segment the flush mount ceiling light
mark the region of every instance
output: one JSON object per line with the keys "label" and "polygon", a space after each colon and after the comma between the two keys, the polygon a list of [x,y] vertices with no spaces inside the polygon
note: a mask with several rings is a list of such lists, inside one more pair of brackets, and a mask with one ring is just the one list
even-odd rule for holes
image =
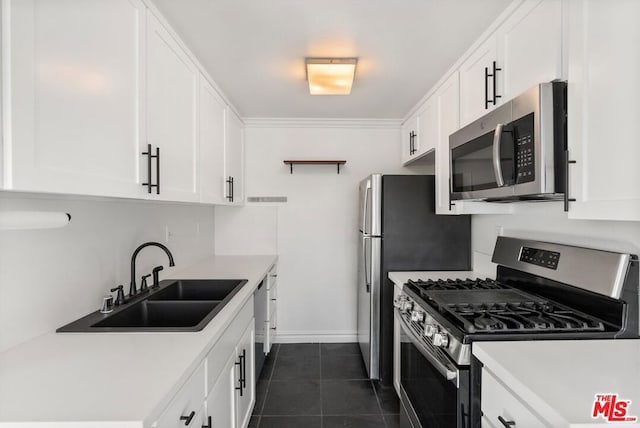
{"label": "flush mount ceiling light", "polygon": [[311,95],[346,95],[350,94],[354,78],[357,58],[306,58],[306,70],[309,87],[309,91]]}

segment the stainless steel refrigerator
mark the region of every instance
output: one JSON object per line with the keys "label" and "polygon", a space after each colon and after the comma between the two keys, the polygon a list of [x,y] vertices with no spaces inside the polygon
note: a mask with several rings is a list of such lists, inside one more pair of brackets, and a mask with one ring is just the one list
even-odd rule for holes
{"label": "stainless steel refrigerator", "polygon": [[419,175],[390,175],[374,174],[361,181],[359,188],[359,230],[357,335],[364,361],[371,379],[380,379],[383,384],[392,384],[393,368],[393,284],[388,278],[388,271],[471,270],[471,224],[469,216],[435,215],[435,176]]}

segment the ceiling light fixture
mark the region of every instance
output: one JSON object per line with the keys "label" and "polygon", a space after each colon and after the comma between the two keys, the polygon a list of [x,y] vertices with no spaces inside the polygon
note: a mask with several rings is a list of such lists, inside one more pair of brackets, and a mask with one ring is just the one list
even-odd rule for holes
{"label": "ceiling light fixture", "polygon": [[346,95],[350,94],[355,74],[357,58],[306,58],[306,71],[309,88],[310,95]]}

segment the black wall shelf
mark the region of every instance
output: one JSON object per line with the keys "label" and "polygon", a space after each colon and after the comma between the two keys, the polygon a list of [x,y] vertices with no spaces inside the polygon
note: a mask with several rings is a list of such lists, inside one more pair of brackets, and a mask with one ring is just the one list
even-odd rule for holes
{"label": "black wall shelf", "polygon": [[296,164],[321,165],[329,164],[336,165],[338,175],[340,172],[340,166],[345,164],[347,160],[284,160],[283,163],[290,166],[290,173],[293,174],[293,165]]}

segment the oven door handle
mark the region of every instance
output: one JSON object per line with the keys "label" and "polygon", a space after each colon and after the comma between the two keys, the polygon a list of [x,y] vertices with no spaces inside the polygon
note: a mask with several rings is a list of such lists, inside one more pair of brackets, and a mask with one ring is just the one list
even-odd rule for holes
{"label": "oven door handle", "polygon": [[415,333],[411,330],[407,322],[402,316],[399,310],[395,308],[395,314],[398,319],[403,330],[407,336],[408,336],[412,343],[420,352],[436,369],[442,376],[453,383],[458,387],[459,370],[451,365],[448,361],[444,361],[430,350],[415,337]]}
{"label": "oven door handle", "polygon": [[498,187],[504,187],[504,181],[502,173],[500,154],[501,148],[501,142],[504,124],[498,124],[495,129],[493,141],[493,163],[494,171],[496,182]]}

